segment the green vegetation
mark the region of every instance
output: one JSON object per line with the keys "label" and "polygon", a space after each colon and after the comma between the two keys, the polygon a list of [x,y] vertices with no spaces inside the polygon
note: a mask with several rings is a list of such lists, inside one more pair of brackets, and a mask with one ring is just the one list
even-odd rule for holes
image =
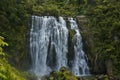
{"label": "green vegetation", "polygon": [[[11,65],[19,69],[24,70],[28,69],[31,61],[30,60],[30,55],[28,54],[28,50],[29,42],[27,38],[29,37],[29,31],[30,25],[27,23],[30,22],[29,17],[32,15],[38,15],[45,16],[43,15],[62,16],[71,16],[73,17],[78,16],[82,14],[86,15],[89,18],[90,22],[90,32],[92,37],[91,41],[92,39],[94,43],[94,48],[92,52],[88,57],[91,56],[91,64],[95,64],[91,66],[93,68],[95,65],[95,69],[92,69],[97,75],[98,73],[103,74],[109,74],[106,68],[111,67],[113,68],[112,72],[114,72],[110,75],[120,75],[120,46],[119,48],[120,42],[120,4],[119,0],[0,0],[0,36],[4,36],[0,38],[0,79],[7,80],[25,80],[22,77],[21,73],[14,69]],[[73,37],[74,31],[70,31],[69,38]],[[64,74],[61,72],[56,73],[56,75],[59,74],[65,77],[66,74]],[[72,44],[69,44],[70,48],[68,49],[72,50]],[[73,56],[72,53],[74,51],[72,51],[67,54]],[[4,38],[7,43],[8,41],[8,44],[4,42]],[[72,56],[67,59],[71,60]],[[110,66],[106,67],[108,63]],[[3,53],[3,48],[1,47],[4,47],[4,51]],[[71,63],[67,64],[71,66]],[[6,47],[5,46],[9,45],[10,46]],[[71,40],[68,41],[71,43]]]}
{"label": "green vegetation", "polygon": [[77,79],[67,68],[63,67],[62,66],[59,72],[55,72],[51,73],[51,74],[48,80],[77,80]]}
{"label": "green vegetation", "polygon": [[[77,6],[72,4],[68,4],[70,5],[64,3],[63,5],[63,2],[57,2],[50,0],[46,1],[47,2],[40,4],[42,5],[33,6],[32,10],[33,8],[33,13],[37,14],[46,15],[59,16],[73,16],[77,14],[77,10],[76,12],[77,8]],[[72,11],[74,12],[71,12]]]}
{"label": "green vegetation", "polygon": [[69,36],[71,40],[76,33],[75,30],[70,29],[69,32]]}
{"label": "green vegetation", "polygon": [[[120,15],[120,2],[116,0],[115,1],[111,0],[102,0],[104,1],[97,0],[96,5],[91,11],[93,12],[87,14],[90,16],[90,22],[91,26],[90,27],[92,32],[93,38],[93,39],[95,46],[94,53],[97,57],[96,61],[97,65],[99,65],[99,69],[103,69],[105,68],[105,61],[111,60],[111,64],[112,63],[114,68],[113,69],[113,73],[117,75],[119,75],[120,73],[120,47],[119,49],[120,41],[120,17],[119,19]],[[104,66],[100,66],[100,65],[104,65]],[[98,63],[99,61],[99,64]]]}
{"label": "green vegetation", "polygon": [[5,46],[5,52],[8,54],[9,58],[9,62],[13,65],[19,67],[17,66],[21,67],[20,66],[26,67],[28,65],[25,63],[23,63],[28,55],[24,53],[27,53],[27,41],[26,43],[27,39],[26,38],[28,33],[27,31],[28,27],[26,27],[27,23],[27,16],[28,18],[27,7],[22,2],[22,0],[21,1],[11,0],[8,1],[2,0],[0,2],[0,36],[3,36],[5,39],[7,43],[8,41],[9,46],[6,48]]}
{"label": "green vegetation", "polygon": [[2,46],[8,46],[8,44],[2,40],[4,40],[4,39],[1,35],[0,38],[0,56],[5,56],[4,52],[3,54],[3,50]]}
{"label": "green vegetation", "polygon": [[20,72],[19,72],[14,68],[10,66],[5,58],[6,55],[5,54],[3,51],[3,48],[1,47],[8,46],[8,44],[2,40],[4,40],[4,38],[0,36],[0,80],[25,80],[21,74]]}

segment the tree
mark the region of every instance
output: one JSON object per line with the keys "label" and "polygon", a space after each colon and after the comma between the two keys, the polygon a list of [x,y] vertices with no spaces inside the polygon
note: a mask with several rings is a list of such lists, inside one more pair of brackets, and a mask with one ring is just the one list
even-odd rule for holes
{"label": "tree", "polygon": [[25,80],[20,74],[20,72],[19,72],[15,69],[12,67],[11,68],[11,64],[10,66],[5,58],[5,53],[3,52],[3,48],[1,47],[8,46],[8,45],[5,41],[4,43],[4,39],[1,35],[0,37],[0,80]]}
{"label": "tree", "polygon": [[2,40],[4,40],[4,39],[1,35],[0,37],[0,56],[4,56],[5,54],[3,52],[3,48],[1,47],[8,46],[8,44]]}
{"label": "tree", "polygon": [[[118,47],[120,44],[120,32],[119,34],[120,30],[120,19],[118,18],[120,14],[120,2],[116,1],[113,2],[113,0],[97,0],[96,5],[93,10],[91,14],[89,16],[91,17],[90,22],[91,26],[91,30],[94,38],[93,39],[95,42],[95,47],[97,47],[93,50],[95,50],[95,55],[99,55],[99,56],[96,61],[99,61],[99,64],[96,65],[105,65],[105,61],[110,59],[110,61],[111,59],[114,65],[113,69],[115,74],[120,74],[120,57],[119,59],[120,53],[120,48]],[[102,66],[98,66],[99,68],[99,69],[103,70],[103,67]],[[105,70],[105,67],[104,68]]]}

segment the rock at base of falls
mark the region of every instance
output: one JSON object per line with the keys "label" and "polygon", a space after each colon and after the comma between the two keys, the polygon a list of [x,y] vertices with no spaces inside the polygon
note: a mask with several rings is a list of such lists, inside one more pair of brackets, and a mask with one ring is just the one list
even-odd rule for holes
{"label": "rock at base of falls", "polygon": [[65,67],[61,67],[59,71],[58,72],[56,71],[51,72],[49,76],[45,76],[40,79],[42,80],[77,80],[77,78],[74,74],[73,75],[71,71],[70,73],[70,70]]}

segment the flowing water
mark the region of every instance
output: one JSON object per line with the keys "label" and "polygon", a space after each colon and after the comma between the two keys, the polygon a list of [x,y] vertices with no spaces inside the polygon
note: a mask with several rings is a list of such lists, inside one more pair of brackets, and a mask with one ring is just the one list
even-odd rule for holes
{"label": "flowing water", "polygon": [[[83,50],[82,44],[82,38],[78,28],[78,26],[76,22],[73,18],[68,18],[66,22],[63,17],[56,18],[52,16],[42,16],[44,17],[36,16],[32,16],[32,22],[30,32],[30,51],[32,62],[32,70],[36,75],[40,77],[50,73],[52,71],[57,71],[62,67],[64,66],[71,70],[71,72],[75,74],[77,76],[81,76],[90,74],[89,73],[89,68],[86,61],[87,58]],[[75,31],[75,35],[72,38],[73,49],[74,51],[72,54],[74,55],[72,59],[72,67],[71,67],[68,65],[70,61],[69,62],[68,55],[68,44],[72,44],[68,42],[69,30],[73,30]],[[70,23],[69,24],[69,25],[66,24]]]}

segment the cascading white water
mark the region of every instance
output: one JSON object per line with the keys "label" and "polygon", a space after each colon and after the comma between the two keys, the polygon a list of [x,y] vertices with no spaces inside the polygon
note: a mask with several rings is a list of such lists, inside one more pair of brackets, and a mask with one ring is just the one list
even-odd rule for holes
{"label": "cascading white water", "polygon": [[76,33],[73,37],[72,41],[75,42],[74,45],[74,52],[75,56],[73,65],[72,66],[72,72],[77,76],[81,76],[79,75],[84,76],[87,74],[91,74],[89,72],[89,68],[86,61],[86,56],[83,50],[82,42],[82,38],[80,33],[79,30],[78,26],[75,20],[72,19],[74,18],[69,18],[70,26],[71,29],[75,30]]}
{"label": "cascading white water", "polygon": [[[82,48],[82,38],[79,31],[76,21],[72,18],[68,18],[68,20],[70,24],[70,26],[67,27],[66,25],[66,21],[62,18],[64,17],[59,17],[58,19],[54,17],[50,16],[38,17],[40,16],[32,16],[32,26],[30,30],[30,52],[32,60],[32,66],[33,64],[32,70],[36,75],[40,77],[44,75],[48,74],[52,71],[54,70],[58,71],[60,68],[64,66],[70,69],[76,76],[85,75],[89,74],[89,67],[87,65],[85,54]],[[68,65],[68,57],[70,56],[67,56],[68,52],[68,36],[69,31],[68,27],[71,29],[75,30],[76,34],[74,35],[72,40],[74,45],[74,53],[73,53],[75,56],[73,58],[72,68],[71,69]]]}

